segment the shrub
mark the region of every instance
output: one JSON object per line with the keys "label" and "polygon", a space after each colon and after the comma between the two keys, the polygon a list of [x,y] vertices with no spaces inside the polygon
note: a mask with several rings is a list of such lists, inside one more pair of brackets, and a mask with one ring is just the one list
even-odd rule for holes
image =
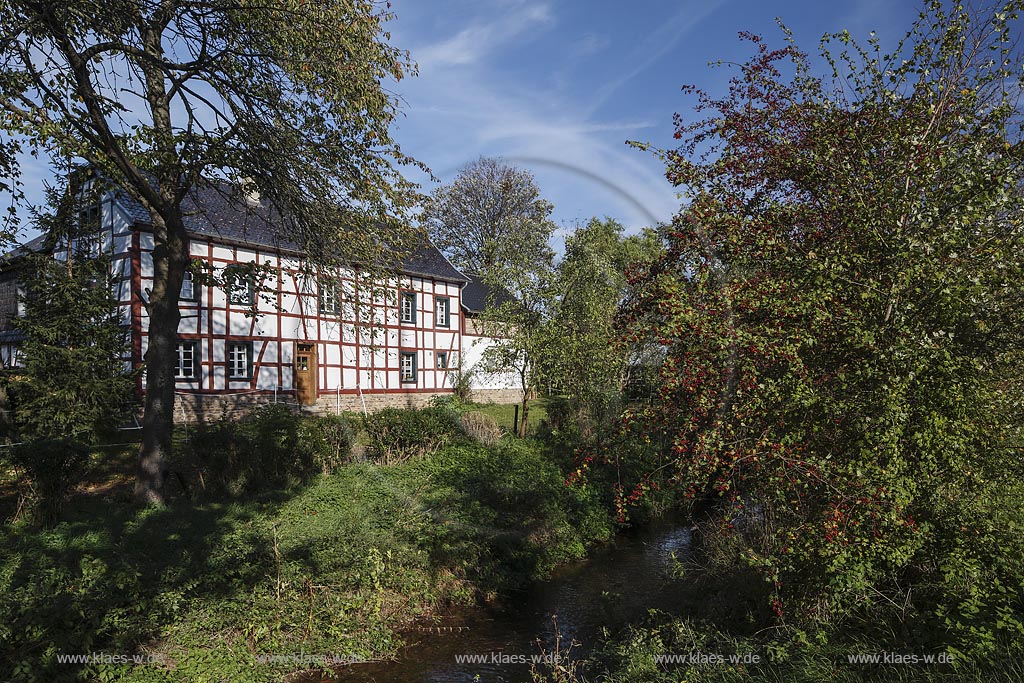
{"label": "shrub", "polygon": [[301,447],[309,452],[315,466],[325,475],[330,474],[341,466],[351,462],[355,433],[349,421],[341,416],[325,415],[327,416],[312,417],[305,419],[300,426],[299,437]]}
{"label": "shrub", "polygon": [[387,408],[365,417],[365,425],[370,441],[368,449],[372,459],[383,464],[393,464],[432,452],[448,443],[457,431],[456,419],[447,409],[435,407],[421,409],[405,409]]}
{"label": "shrub", "polygon": [[550,397],[546,407],[547,417],[540,428],[563,443],[592,442],[601,438],[608,425],[616,424],[623,407],[623,398],[618,392],[610,391],[601,393],[594,393],[584,398],[570,397]]}
{"label": "shrub", "polygon": [[547,416],[544,425],[548,429],[552,431],[561,431],[567,428],[572,422],[572,408],[570,399],[559,396],[553,396],[548,399],[546,407],[546,412]]}
{"label": "shrub", "polygon": [[214,424],[200,426],[185,449],[185,456],[190,466],[195,469],[201,489],[214,493],[234,496],[268,488],[286,486],[302,480],[315,471],[322,471],[325,448],[309,438],[315,433],[312,429],[303,433],[306,438],[300,438],[301,418],[284,405],[265,405],[236,422],[225,417]]}
{"label": "shrub", "polygon": [[551,397],[546,407],[547,418],[539,425],[538,431],[554,446],[571,449],[588,440],[594,435],[589,418],[576,400],[564,397]]}
{"label": "shrub", "polygon": [[225,417],[215,423],[199,425],[183,449],[182,462],[179,466],[194,471],[200,489],[206,492],[221,494],[231,494],[238,493],[247,488],[247,479],[243,464],[249,445],[243,436],[238,424]]}
{"label": "shrub", "polygon": [[456,395],[436,395],[430,398],[429,403],[429,407],[440,409],[449,413],[455,421],[466,411],[467,407],[462,399]]}
{"label": "shrub", "polygon": [[590,543],[607,538],[611,531],[610,503],[593,489],[565,486],[565,472],[536,441],[505,439],[494,449],[464,442],[444,449],[431,458],[414,464],[429,472],[431,485],[423,505],[431,511],[429,531],[421,538],[436,565],[453,567],[456,573],[492,590],[504,590],[519,587],[526,581],[544,577],[559,563],[581,557]]}
{"label": "shrub", "polygon": [[255,469],[256,477],[273,482],[282,482],[291,477],[300,478],[312,470],[311,458],[307,450],[299,448],[299,431],[300,419],[288,406],[280,404],[272,404],[259,407],[240,421],[241,428],[248,437],[251,447],[250,460]]}
{"label": "shrub", "polygon": [[88,449],[82,444],[66,440],[52,439],[34,441],[9,448],[9,458],[14,466],[25,471],[31,483],[31,491],[28,497],[37,522],[45,526],[51,526],[57,522],[66,495],[75,482],[80,480],[88,458]]}
{"label": "shrub", "polygon": [[453,385],[454,394],[461,402],[469,402],[472,397],[472,388],[473,372],[466,370],[460,370],[456,373]]}
{"label": "shrub", "polygon": [[490,416],[484,413],[473,411],[461,415],[459,419],[459,426],[464,434],[475,441],[485,446],[491,447],[497,444],[502,436],[502,431],[494,419]]}

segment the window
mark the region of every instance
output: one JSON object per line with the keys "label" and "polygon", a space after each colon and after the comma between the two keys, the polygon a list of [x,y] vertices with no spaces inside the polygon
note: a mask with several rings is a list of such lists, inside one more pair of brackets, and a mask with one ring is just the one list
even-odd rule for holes
{"label": "window", "polygon": [[198,376],[199,358],[198,345],[198,341],[179,341],[176,348],[175,378],[185,380],[195,380]]}
{"label": "window", "polygon": [[416,296],[415,292],[401,292],[400,297],[400,320],[404,323],[411,323],[415,324],[416,320]]}
{"label": "window", "polygon": [[229,303],[249,307],[253,306],[255,299],[255,276],[251,269],[243,266],[239,267],[236,266],[231,268],[227,276],[227,284],[229,295]]}
{"label": "window", "polygon": [[5,346],[3,355],[7,356],[8,360],[8,363],[6,367],[11,368],[22,367],[21,349],[19,347]]}
{"label": "window", "polygon": [[80,236],[71,239],[69,248],[71,255],[77,258],[92,258],[98,256],[100,252],[100,245],[98,236]]}
{"label": "window", "polygon": [[26,314],[26,303],[27,291],[25,286],[19,283],[16,287],[16,313],[17,317],[24,317]]}
{"label": "window", "polygon": [[400,360],[400,381],[403,383],[415,383],[417,380],[417,358],[415,353],[402,353]]}
{"label": "window", "polygon": [[338,281],[329,280],[320,282],[319,309],[321,314],[326,315],[338,315],[340,312],[340,289]]}
{"label": "window", "polygon": [[437,297],[435,300],[435,325],[442,327],[449,327],[449,321],[450,299],[446,297]]}
{"label": "window", "polygon": [[253,343],[250,341],[242,342],[229,342],[227,345],[227,370],[229,379],[241,379],[246,380],[251,379],[252,375],[253,359]]}
{"label": "window", "polygon": [[186,302],[199,301],[198,288],[195,283],[193,274],[189,271],[185,271],[180,292],[179,299]]}
{"label": "window", "polygon": [[91,258],[100,254],[100,242],[99,235],[101,214],[99,205],[91,205],[79,211],[77,231],[77,235],[69,241],[69,250],[71,256],[82,258]]}
{"label": "window", "polygon": [[78,215],[79,219],[79,223],[78,227],[80,232],[85,233],[91,233],[98,232],[100,225],[100,208],[98,204],[93,204],[80,210]]}
{"label": "window", "polygon": [[436,369],[448,369],[448,352],[437,351],[436,354]]}

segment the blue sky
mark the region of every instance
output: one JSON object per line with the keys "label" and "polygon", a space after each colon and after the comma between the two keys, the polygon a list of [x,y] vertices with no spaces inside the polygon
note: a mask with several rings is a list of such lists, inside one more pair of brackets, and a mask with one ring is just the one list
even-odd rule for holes
{"label": "blue sky", "polygon": [[[393,132],[405,151],[428,165],[441,182],[451,182],[462,165],[481,156],[499,156],[533,172],[544,196],[555,204],[556,248],[560,248],[565,232],[594,215],[616,218],[631,231],[669,219],[680,205],[673,188],[664,180],[662,166],[653,155],[625,146],[626,139],[644,141],[663,148],[673,147],[672,113],[688,113],[692,104],[679,90],[687,82],[721,94],[731,71],[707,65],[713,60],[743,60],[752,53],[749,45],[736,37],[741,29],[759,33],[775,46],[783,43],[775,18],[780,17],[794,32],[800,47],[813,53],[823,33],[845,29],[864,39],[872,29],[890,46],[902,37],[921,8],[917,0],[791,0],[773,2],[730,0],[392,0],[397,19],[388,25],[394,46],[409,50],[419,65],[419,76],[390,86],[400,98],[402,114]],[[41,183],[52,172],[45,162],[24,158],[24,179],[31,201],[42,201]],[[436,185],[428,176],[413,176],[428,191]]]}
{"label": "blue sky", "polygon": [[[451,181],[460,166],[480,156],[500,156],[533,172],[545,197],[554,203],[561,234],[592,216],[612,216],[632,230],[671,218],[680,205],[673,189],[662,176],[662,166],[652,155],[624,145],[629,138],[671,148],[673,112],[687,113],[692,103],[679,90],[687,82],[722,93],[731,71],[707,66],[711,60],[743,60],[752,50],[736,36],[741,29],[761,34],[774,46],[784,44],[774,18],[779,17],[792,29],[801,48],[813,52],[823,34],[844,29],[863,39],[874,29],[886,44],[894,44],[909,29],[921,6],[914,0],[859,0],[760,2],[745,0],[392,0],[397,19],[390,26],[395,46],[410,50],[421,74],[396,85],[404,113],[395,132],[404,150],[426,163],[443,183]],[[435,184],[422,179],[427,190]]]}

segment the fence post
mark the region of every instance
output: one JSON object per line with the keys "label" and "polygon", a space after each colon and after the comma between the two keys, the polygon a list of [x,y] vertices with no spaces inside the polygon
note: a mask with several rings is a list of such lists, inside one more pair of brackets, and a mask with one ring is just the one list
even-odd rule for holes
{"label": "fence post", "polygon": [[514,436],[518,435],[519,413],[519,404],[514,405],[514,415],[513,428],[512,432]]}

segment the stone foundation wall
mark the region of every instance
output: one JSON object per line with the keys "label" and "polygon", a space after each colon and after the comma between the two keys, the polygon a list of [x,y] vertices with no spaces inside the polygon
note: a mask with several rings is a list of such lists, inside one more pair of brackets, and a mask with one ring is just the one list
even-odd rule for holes
{"label": "stone foundation wall", "polygon": [[[364,399],[367,412],[373,412],[385,408],[420,408],[428,406],[431,399],[438,395],[451,396],[450,392],[436,394],[428,393],[364,394],[362,401],[359,395],[345,394],[340,395],[340,411],[362,412]],[[478,403],[518,403],[521,398],[521,391],[512,389],[493,389],[491,390],[474,390],[471,395],[471,400]],[[305,410],[321,414],[338,412],[339,400],[338,396],[322,395],[314,406],[305,407]]]}
{"label": "stone foundation wall", "polygon": [[[424,393],[364,394],[362,398],[357,394],[326,395],[322,395],[314,405],[300,407],[295,397],[289,392],[280,392],[276,396],[272,393],[227,394],[176,394],[174,417],[176,423],[213,422],[224,417],[231,419],[241,418],[259,406],[276,403],[288,405],[294,409],[316,414],[335,414],[340,407],[341,412],[362,412],[364,404],[367,411],[372,412],[385,408],[424,408],[436,394]],[[474,402],[507,404],[520,402],[521,392],[515,389],[490,389],[486,390],[474,390],[471,397]]]}
{"label": "stone foundation wall", "polygon": [[193,423],[214,422],[222,418],[239,419],[260,406],[276,403],[288,405],[297,410],[299,405],[293,395],[282,393],[277,394],[252,393],[248,394],[229,394],[225,395],[207,394],[177,394],[175,398],[174,419],[175,423]]}
{"label": "stone foundation wall", "polygon": [[515,404],[521,402],[522,396],[521,390],[517,389],[474,389],[471,393],[471,400],[478,403]]}
{"label": "stone foundation wall", "polygon": [[340,401],[338,396],[321,395],[315,405],[304,407],[305,410],[319,414],[332,414],[338,412],[340,406],[340,412],[362,412],[364,404],[367,412],[373,412],[385,408],[419,408],[428,406],[430,399],[438,394],[418,393],[404,394],[364,394],[361,399],[358,394],[341,394]]}

